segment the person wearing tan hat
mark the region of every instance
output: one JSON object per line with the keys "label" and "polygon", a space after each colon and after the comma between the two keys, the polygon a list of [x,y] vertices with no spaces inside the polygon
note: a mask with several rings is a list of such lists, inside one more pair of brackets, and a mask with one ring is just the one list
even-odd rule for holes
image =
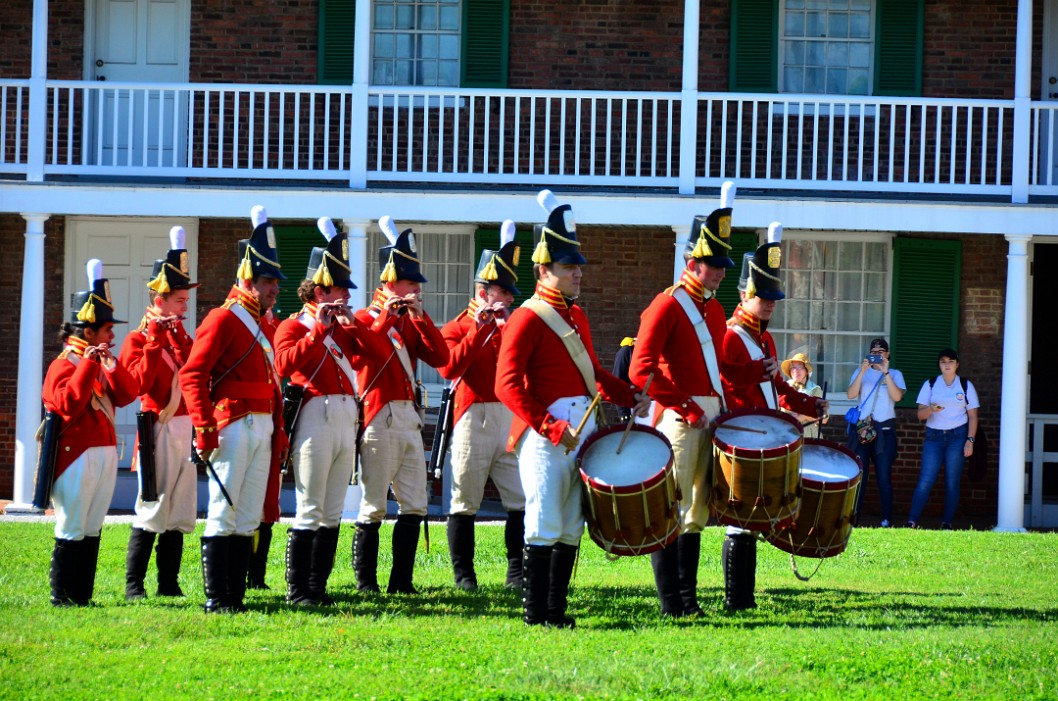
{"label": "person wearing tan hat", "polygon": [[[790,379],[790,385],[804,394],[815,397],[823,397],[823,391],[821,387],[810,379],[813,371],[811,364],[806,354],[798,352],[781,363],[781,369],[784,375]],[[828,421],[830,415],[824,414],[821,418],[795,413],[794,415],[803,423],[804,438],[820,438],[820,425]]]}

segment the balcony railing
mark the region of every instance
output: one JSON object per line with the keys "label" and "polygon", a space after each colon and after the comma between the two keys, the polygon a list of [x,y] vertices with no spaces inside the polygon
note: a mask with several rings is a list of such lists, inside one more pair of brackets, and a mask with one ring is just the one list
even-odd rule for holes
{"label": "balcony railing", "polygon": [[[1028,140],[1015,140],[1015,101],[705,93],[685,102],[680,93],[399,88],[212,84],[164,84],[46,81],[45,129],[31,131],[29,81],[0,80],[0,174],[91,175],[217,179],[250,178],[359,183],[410,182],[458,184],[571,185],[665,189],[715,185],[732,177],[744,187],[805,190],[1010,196],[1018,184],[1016,143],[1028,143],[1028,193],[1058,195],[1058,116],[1052,103],[1030,103]],[[43,148],[31,148],[30,132],[43,134]],[[30,160],[33,152],[43,154],[36,170]]]}

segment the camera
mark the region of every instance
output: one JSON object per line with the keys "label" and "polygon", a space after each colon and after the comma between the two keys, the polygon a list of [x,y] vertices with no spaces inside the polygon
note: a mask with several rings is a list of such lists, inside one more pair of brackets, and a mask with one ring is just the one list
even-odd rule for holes
{"label": "camera", "polygon": [[881,364],[883,360],[882,356],[879,354],[869,354],[867,357],[869,364]]}

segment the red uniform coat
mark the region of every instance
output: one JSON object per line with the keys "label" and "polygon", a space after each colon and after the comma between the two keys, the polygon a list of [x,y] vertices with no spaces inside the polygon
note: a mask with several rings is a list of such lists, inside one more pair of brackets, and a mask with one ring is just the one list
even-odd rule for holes
{"label": "red uniform coat", "polygon": [[[128,405],[136,398],[139,388],[137,381],[119,361],[111,372],[105,371],[97,360],[82,357],[87,343],[78,337],[70,336],[62,353],[50,364],[44,381],[42,397],[46,408],[61,415],[63,420],[54,469],[56,479],[88,448],[116,445],[116,434],[113,422],[104,412],[92,406],[92,396],[106,394],[116,408]],[[72,355],[80,357],[76,367],[68,357]]]}
{"label": "red uniform coat", "polygon": [[[734,328],[729,328],[725,334],[721,364],[721,373],[729,410],[764,408],[768,405],[760,385],[765,379],[764,359],[752,360],[742,338]],[[802,393],[792,387],[782,377],[780,373],[771,379],[778,394],[780,407],[809,416],[816,416],[816,398]],[[738,324],[747,330],[758,344],[766,343],[770,358],[774,358],[775,341],[766,329],[761,332],[759,320],[739,305],[728,324],[732,326]]]}
{"label": "red uniform coat", "polygon": [[[538,315],[526,308],[519,308],[513,312],[503,334],[495,387],[496,395],[515,415],[507,446],[512,451],[526,428],[531,427],[557,446],[568,422],[554,419],[548,412],[548,407],[560,398],[592,395],[562,341]],[[535,296],[549,303],[578,333],[589,355],[595,374],[597,389],[606,400],[625,406],[635,406],[635,388],[601,367],[594,352],[587,316],[578,305],[569,306],[558,291],[538,283]]]}
{"label": "red uniform coat", "polygon": [[[126,336],[121,352],[122,363],[139,383],[141,406],[144,411],[162,412],[170,402],[174,371],[163,357],[163,353],[170,353],[178,368],[185,364],[192,348],[193,340],[179,322],[171,329],[167,329],[157,322],[157,314],[149,307],[146,314],[138,329]],[[182,397],[174,416],[182,416],[188,413]]]}
{"label": "red uniform coat", "polygon": [[450,352],[449,362],[439,372],[446,379],[451,381],[463,378],[455,390],[453,424],[457,424],[461,416],[475,403],[498,402],[495,390],[496,371],[504,326],[499,326],[492,320],[478,328],[473,316],[482,303],[476,298],[471,301],[470,306],[442,328],[442,334]]}
{"label": "red uniform coat", "polygon": [[179,374],[181,389],[196,432],[196,446],[200,451],[218,448],[218,431],[229,423],[252,413],[272,414],[271,464],[264,506],[264,522],[275,522],[279,516],[280,458],[288,446],[281,419],[282,403],[281,391],[267,357],[250,331],[229,307],[238,302],[258,319],[263,336],[272,344],[275,332],[275,320],[270,311],[262,316],[256,300],[242,288],[234,287],[224,305],[209,312],[196,332],[196,338],[189,357]]}
{"label": "red uniform coat", "polygon": [[315,317],[317,304],[306,304],[302,311],[281,322],[275,336],[276,369],[282,377],[289,377],[294,384],[306,387],[305,399],[327,395],[354,394],[354,389],[346,375],[339,367],[337,362],[324,360],[329,353],[323,340],[328,333],[355,370],[364,369],[368,359],[381,363],[388,357],[391,347],[382,336],[374,332],[362,322],[354,318],[348,327],[337,323],[328,328],[315,321],[311,329],[300,321],[301,312],[305,312]]}
{"label": "red uniform coat", "polygon": [[696,423],[703,415],[701,407],[691,399],[695,396],[719,396],[721,388],[713,387],[694,327],[681,305],[672,295],[680,287],[684,288],[699,311],[703,313],[718,361],[723,352],[724,337],[727,331],[726,318],[722,305],[714,298],[703,300],[704,286],[685,271],[680,283],[659,294],[642,314],[629,371],[630,381],[642,387],[652,372],[654,377],[648,390],[650,396],[663,407],[673,409],[688,423]]}
{"label": "red uniform coat", "polygon": [[[387,297],[380,287],[376,292],[371,306],[356,313],[356,319],[382,335],[392,343],[388,331],[393,328],[399,336],[400,341],[408,351],[412,366],[419,358],[435,369],[443,366],[449,361],[449,351],[441,334],[425,311],[421,319],[415,319],[407,315],[392,315],[382,306]],[[363,397],[364,425],[368,426],[376,414],[389,402],[402,400],[415,401],[415,389],[393,347],[381,362],[369,361],[358,373],[358,379]]]}

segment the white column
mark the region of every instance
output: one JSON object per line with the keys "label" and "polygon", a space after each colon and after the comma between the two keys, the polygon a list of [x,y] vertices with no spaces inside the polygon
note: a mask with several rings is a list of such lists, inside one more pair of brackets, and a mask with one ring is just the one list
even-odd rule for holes
{"label": "white column", "polygon": [[369,297],[377,285],[375,280],[367,280],[367,229],[371,222],[367,220],[357,220],[343,219],[343,225],[349,240],[349,252],[350,266],[353,282],[357,285],[357,289],[351,291],[349,304],[352,309],[358,310],[367,306]]}
{"label": "white column", "polygon": [[686,261],[683,254],[686,248],[686,243],[689,239],[690,235],[691,227],[683,225],[672,225],[671,227],[675,234],[673,268],[673,284],[677,283],[686,265]]}
{"label": "white column", "polygon": [[1033,0],[1019,0],[1016,35],[1015,77],[1014,96],[1012,164],[1012,202],[1017,203],[1028,203],[1028,188],[1030,176],[1030,167],[1031,145],[1030,141],[1031,99],[1032,26],[1033,10]]}
{"label": "white column", "polygon": [[699,8],[700,0],[684,0],[683,66],[681,94],[681,119],[679,181],[679,194],[694,195],[695,187],[697,132],[699,43]]}
{"label": "white column", "polygon": [[43,340],[45,235],[44,223],[50,216],[45,214],[22,214],[27,223],[26,227],[20,317],[16,422],[16,447],[15,452],[13,501],[6,509],[7,513],[32,510],[32,504],[37,455],[36,433],[42,417]]}
{"label": "white column", "polygon": [[999,456],[999,469],[997,531],[1024,531],[1024,514],[1026,423],[1027,417],[1028,323],[1028,247],[1031,237],[1024,235],[1006,235],[1009,242],[1006,295],[1004,315],[1004,338]]}
{"label": "white column", "polygon": [[47,129],[47,91],[46,86],[47,70],[48,18],[48,0],[34,0],[33,7],[31,56],[31,68],[29,90],[29,117],[27,151],[27,180],[33,182],[43,182]]}
{"label": "white column", "polygon": [[350,188],[363,189],[367,187],[367,159],[370,65],[370,19],[372,15],[371,0],[355,0],[355,17],[352,96],[350,131]]}

